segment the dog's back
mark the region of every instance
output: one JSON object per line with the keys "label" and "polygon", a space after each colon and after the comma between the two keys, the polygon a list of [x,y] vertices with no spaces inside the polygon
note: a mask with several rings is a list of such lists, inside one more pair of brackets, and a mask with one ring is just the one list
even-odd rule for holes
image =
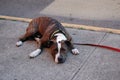
{"label": "dog's back", "polygon": [[34,33],[38,33],[38,34],[43,36],[43,35],[47,33],[45,32],[50,32],[46,34],[48,35],[48,34],[52,35],[54,31],[58,30],[65,34],[67,36],[65,37],[70,37],[70,36],[62,25],[61,23],[54,19],[50,17],[40,17],[33,19],[30,23],[27,29],[27,31],[29,31]]}

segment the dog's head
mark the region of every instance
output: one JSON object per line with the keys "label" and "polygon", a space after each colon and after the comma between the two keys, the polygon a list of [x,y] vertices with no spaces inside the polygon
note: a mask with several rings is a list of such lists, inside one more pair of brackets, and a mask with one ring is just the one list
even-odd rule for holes
{"label": "dog's head", "polygon": [[55,35],[55,39],[54,39],[50,41],[49,42],[50,46],[50,50],[53,57],[56,63],[64,63],[66,59],[68,51],[68,44],[70,44],[70,41],[67,41],[67,38],[63,35],[65,34],[59,34],[59,33]]}
{"label": "dog's head", "polygon": [[68,49],[68,45],[66,45],[70,42],[69,41],[65,41],[63,40],[58,42],[54,41],[50,41],[51,44],[50,49],[52,55],[54,60],[55,60],[56,63],[64,63],[66,59],[68,51],[70,51]]}

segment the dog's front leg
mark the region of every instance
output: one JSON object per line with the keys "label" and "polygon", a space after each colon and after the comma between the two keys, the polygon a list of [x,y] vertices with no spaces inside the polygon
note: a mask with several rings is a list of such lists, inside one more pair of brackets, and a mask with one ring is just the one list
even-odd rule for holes
{"label": "dog's front leg", "polygon": [[79,50],[78,49],[74,47],[73,43],[70,41],[66,41],[66,43],[71,51],[73,53],[71,54],[78,55],[79,54]]}
{"label": "dog's front leg", "polygon": [[38,48],[34,51],[29,54],[30,59],[31,58],[34,58],[41,54],[41,53],[43,50],[43,48],[45,43],[48,39],[48,36],[47,38],[43,37],[41,39],[39,38],[35,38],[36,42],[37,40]]}
{"label": "dog's front leg", "polygon": [[71,42],[71,46],[70,44],[72,54],[77,55],[79,54],[79,50],[77,48],[76,49],[72,43]]}
{"label": "dog's front leg", "polygon": [[30,59],[31,58],[34,58],[41,54],[42,50],[42,42],[40,38],[35,38],[36,42],[37,42],[37,46],[38,48],[34,51],[29,54]]}
{"label": "dog's front leg", "polygon": [[35,39],[37,42],[39,46],[38,47],[36,50],[29,54],[29,57],[32,58],[36,57],[41,54],[42,50],[43,52],[43,47],[45,47],[45,45],[44,45],[49,39],[49,33],[45,32],[47,33],[43,33],[45,34],[40,38],[35,38]]}

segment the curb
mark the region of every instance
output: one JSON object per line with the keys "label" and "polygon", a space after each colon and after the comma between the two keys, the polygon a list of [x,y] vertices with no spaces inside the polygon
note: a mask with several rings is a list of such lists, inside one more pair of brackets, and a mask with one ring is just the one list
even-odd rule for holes
{"label": "curb", "polygon": [[[120,34],[120,30],[118,29],[104,28],[97,27],[93,26],[81,25],[74,24],[62,23],[63,26],[70,28],[74,28],[86,30],[98,31],[103,32],[107,32],[111,33]],[[12,20],[25,22],[29,22],[33,19],[25,18],[15,17],[9,16],[0,15],[0,19]]]}

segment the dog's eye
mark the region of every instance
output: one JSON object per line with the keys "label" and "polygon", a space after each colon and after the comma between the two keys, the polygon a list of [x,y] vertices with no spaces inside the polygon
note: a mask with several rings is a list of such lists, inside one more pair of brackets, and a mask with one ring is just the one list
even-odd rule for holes
{"label": "dog's eye", "polygon": [[65,49],[63,48],[61,48],[61,51],[65,51]]}
{"label": "dog's eye", "polygon": [[58,51],[57,47],[55,50],[54,48],[54,51]]}

